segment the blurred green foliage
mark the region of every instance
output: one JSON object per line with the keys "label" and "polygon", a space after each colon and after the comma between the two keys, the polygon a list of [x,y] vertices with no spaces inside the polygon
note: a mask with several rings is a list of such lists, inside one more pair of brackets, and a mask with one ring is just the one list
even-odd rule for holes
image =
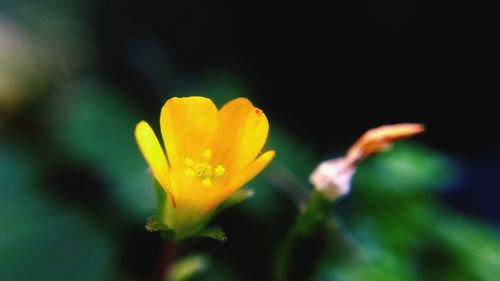
{"label": "blurred green foliage", "polygon": [[0,234],[0,271],[3,280],[104,280],[113,280],[116,276],[116,246],[109,235],[103,231],[80,210],[66,206],[56,201],[39,186],[40,182],[41,161],[28,154],[33,149],[19,144],[0,135],[0,176],[1,180],[0,191],[0,223],[2,227]]}
{"label": "blurred green foliage", "polygon": [[175,263],[170,270],[167,280],[170,281],[185,281],[190,280],[197,275],[204,271],[209,265],[209,259],[206,255],[198,254],[194,254],[183,258],[175,262]]}
{"label": "blurred green foliage", "polygon": [[390,151],[374,157],[361,166],[354,182],[354,193],[339,204],[341,215],[335,217],[343,222],[345,226],[339,231],[350,236],[348,253],[344,252],[339,256],[335,248],[325,255],[316,273],[316,280],[495,280],[500,273],[499,269],[500,261],[497,250],[500,245],[498,232],[471,220],[452,213],[437,198],[438,191],[447,186],[458,177],[457,170],[451,161],[437,152],[413,143],[399,143]]}
{"label": "blurred green foliage", "polygon": [[[0,63],[0,82],[9,81],[9,92],[0,92],[0,164],[0,280],[51,280],[149,280],[157,268],[162,240],[144,229],[148,217],[154,214],[156,206],[155,190],[145,162],[140,155],[133,137],[133,130],[138,120],[145,119],[159,132],[158,115],[163,102],[170,96],[203,95],[211,98],[220,106],[231,98],[250,95],[238,80],[222,73],[193,78],[180,77],[169,63],[168,56],[155,39],[146,37],[130,43],[130,60],[153,85],[154,93],[145,93],[147,102],[101,75],[95,60],[96,36],[86,23],[91,11],[85,1],[56,1],[50,3],[15,1],[1,1],[0,6],[0,25],[9,25],[9,36],[0,37],[0,58],[11,61]],[[393,149],[370,159],[360,167],[354,181],[352,193],[334,206],[330,227],[325,235],[316,238],[322,248],[317,252],[307,249],[298,253],[297,261],[308,259],[295,271],[312,272],[311,280],[496,280],[500,274],[500,236],[497,229],[449,210],[439,198],[439,193],[460,177],[457,165],[444,154],[414,142],[397,143]],[[297,212],[309,195],[308,175],[324,157],[318,149],[307,145],[268,114],[271,123],[270,136],[267,146],[277,151],[277,157],[266,171],[246,187],[254,191],[252,197],[220,214],[213,224],[220,226],[229,237],[223,244],[202,238],[181,250],[180,258],[173,267],[170,280],[268,280],[272,277],[273,258]],[[26,42],[18,53],[12,51],[20,42]],[[14,75],[9,71],[11,65],[16,66]]]}
{"label": "blurred green foliage", "polygon": [[133,137],[133,131],[137,122],[141,119],[137,109],[110,87],[101,82],[91,80],[70,85],[61,92],[47,99],[46,110],[44,114],[47,120],[45,124],[51,138],[66,155],[81,163],[94,167],[96,173],[110,186],[114,201],[129,219],[145,220],[155,209],[156,200],[151,177],[148,173],[147,167],[137,150],[137,146]]}

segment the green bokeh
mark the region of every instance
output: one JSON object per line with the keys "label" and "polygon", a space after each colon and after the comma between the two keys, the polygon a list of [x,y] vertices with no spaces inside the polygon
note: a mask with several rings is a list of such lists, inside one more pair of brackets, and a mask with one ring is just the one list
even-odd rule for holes
{"label": "green bokeh", "polygon": [[[158,235],[149,233],[144,228],[147,218],[156,213],[155,190],[149,170],[136,145],[133,133],[136,123],[144,119],[159,133],[159,114],[164,101],[173,96],[201,95],[211,98],[219,107],[233,98],[246,96],[265,111],[270,121],[270,134],[265,148],[277,151],[275,161],[244,188],[254,191],[252,197],[220,213],[211,226],[220,226],[229,238],[223,243],[206,239],[191,241],[181,249],[171,280],[271,280],[274,257],[290,226],[312,190],[307,178],[315,166],[328,157],[320,154],[321,148],[314,147],[272,116],[273,109],[263,107],[264,95],[254,99],[246,83],[236,76],[221,72],[187,73],[175,68],[161,38],[148,34],[135,34],[129,39],[97,29],[89,23],[102,16],[94,14],[95,1],[55,1],[51,2],[5,0],[0,3],[0,31],[10,30],[0,34],[0,82],[7,81],[14,91],[1,94],[0,115],[0,280],[12,281],[113,280],[142,281],[151,279],[161,260],[161,249],[164,245]],[[312,272],[307,280],[373,281],[402,280],[497,280],[500,275],[500,235],[497,229],[477,219],[463,215],[445,205],[439,195],[462,177],[458,163],[446,155],[417,141],[398,142],[390,151],[371,157],[358,168],[350,194],[336,202],[324,233],[316,238],[321,250],[305,249],[296,255],[308,259],[292,270]],[[99,44],[107,40],[124,40],[126,48],[109,51]],[[117,77],[109,73],[109,68],[128,68]],[[99,55],[105,57],[116,65],[101,64]],[[345,151],[348,147],[331,147],[332,151]],[[84,176],[73,171],[85,170]],[[67,180],[58,182],[60,175]]]}

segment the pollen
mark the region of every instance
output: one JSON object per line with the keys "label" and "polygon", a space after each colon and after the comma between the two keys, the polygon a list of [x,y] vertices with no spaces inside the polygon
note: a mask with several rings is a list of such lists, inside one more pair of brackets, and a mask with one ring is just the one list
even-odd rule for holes
{"label": "pollen", "polygon": [[224,174],[226,170],[225,169],[222,165],[218,165],[215,170],[215,174],[216,176],[220,176]]}
{"label": "pollen", "polygon": [[184,162],[188,167],[192,167],[194,165],[194,161],[190,158],[185,158]]}
{"label": "pollen", "polygon": [[215,170],[210,163],[211,157],[211,150],[207,149],[206,148],[198,159],[202,159],[200,162],[196,161],[191,158],[185,158],[184,163],[186,166],[185,174],[189,177],[194,179],[195,178],[200,178],[202,185],[207,186],[211,186],[214,178],[221,176],[225,173],[226,169],[221,165],[215,166]]}
{"label": "pollen", "polygon": [[209,164],[205,163],[195,163],[193,167],[193,170],[196,176],[203,177],[210,177],[213,173],[212,168]]}

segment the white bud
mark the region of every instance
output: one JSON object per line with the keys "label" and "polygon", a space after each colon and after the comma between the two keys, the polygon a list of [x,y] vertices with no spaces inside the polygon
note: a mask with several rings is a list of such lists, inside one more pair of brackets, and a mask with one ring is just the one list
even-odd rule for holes
{"label": "white bud", "polygon": [[356,170],[356,166],[346,158],[338,158],[336,159],[330,160],[320,163],[310,176],[310,181],[317,191],[321,192],[326,197],[330,200],[333,201],[340,197],[349,193],[351,188],[351,180]]}

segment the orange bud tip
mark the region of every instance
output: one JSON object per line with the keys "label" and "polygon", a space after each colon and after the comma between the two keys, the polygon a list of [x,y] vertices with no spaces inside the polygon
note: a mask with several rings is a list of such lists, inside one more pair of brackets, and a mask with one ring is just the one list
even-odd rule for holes
{"label": "orange bud tip", "polygon": [[365,158],[370,155],[376,153],[383,151],[390,147],[396,140],[411,137],[422,132],[426,129],[424,125],[416,123],[399,123],[401,124],[386,125],[375,128],[369,130],[352,146],[348,152],[347,157],[354,161],[358,161]]}

